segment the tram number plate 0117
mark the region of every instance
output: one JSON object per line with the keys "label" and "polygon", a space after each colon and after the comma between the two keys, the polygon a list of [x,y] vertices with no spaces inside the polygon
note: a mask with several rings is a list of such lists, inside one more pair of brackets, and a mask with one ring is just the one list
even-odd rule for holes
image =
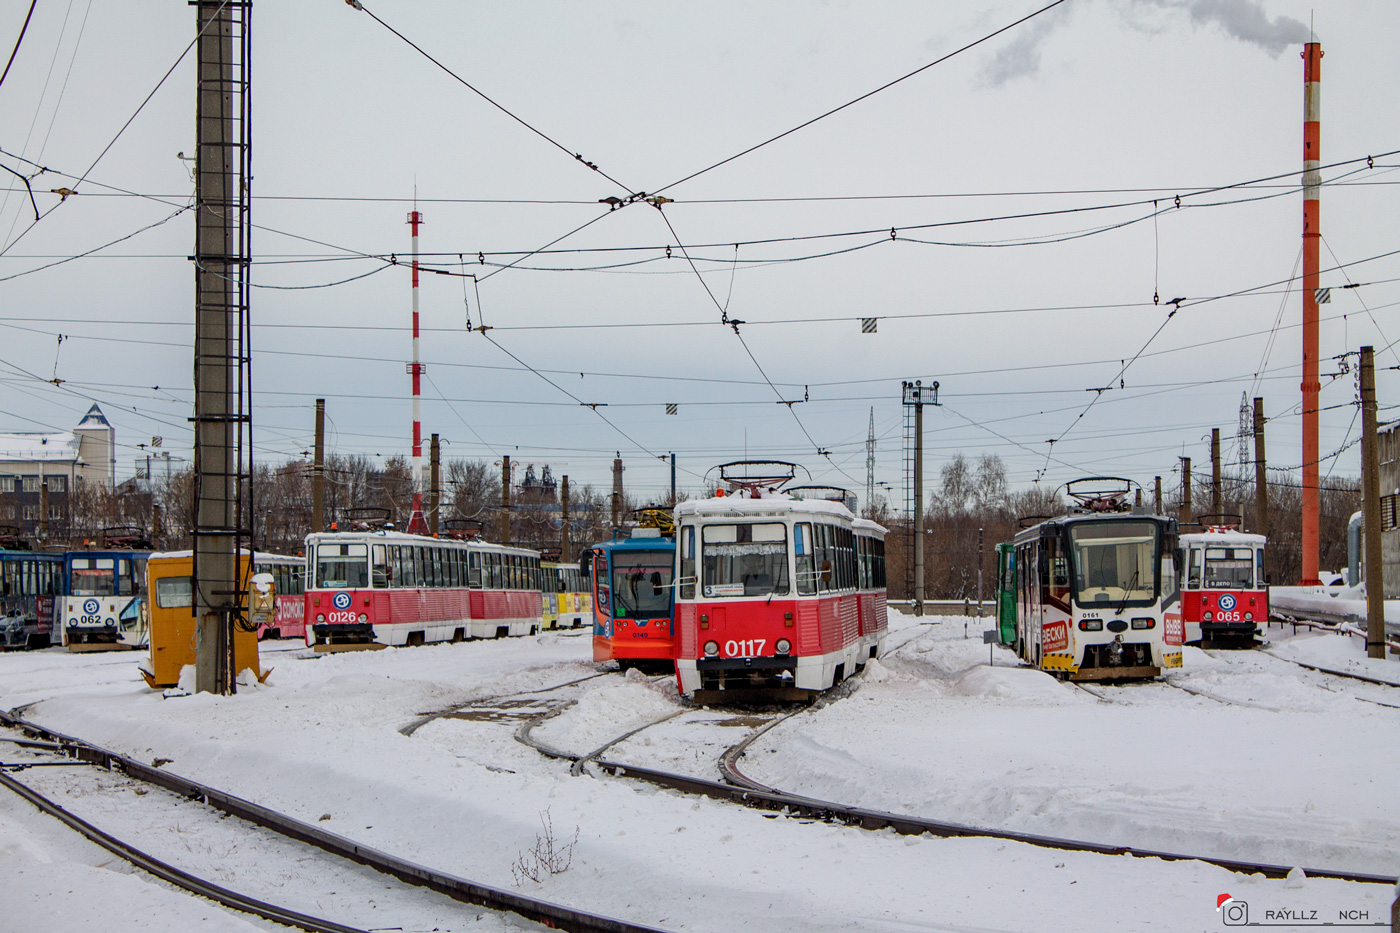
{"label": "tram number plate 0117", "polygon": [[330,623],[352,623],[357,621],[356,614],[354,611],[336,611],[332,610],[327,615],[327,621]]}
{"label": "tram number plate 0117", "polygon": [[724,643],[724,653],[726,657],[734,658],[741,657],[758,657],[763,655],[766,639],[751,639],[735,640],[731,639]]}

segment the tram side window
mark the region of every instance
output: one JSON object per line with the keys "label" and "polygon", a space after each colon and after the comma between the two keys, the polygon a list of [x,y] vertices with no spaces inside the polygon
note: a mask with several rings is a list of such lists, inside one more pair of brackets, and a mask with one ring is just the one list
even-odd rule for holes
{"label": "tram side window", "polygon": [[814,595],[816,591],[816,573],[814,561],[814,550],[812,524],[805,522],[794,525],[794,552],[796,559],[796,580],[798,595]]}
{"label": "tram side window", "polygon": [[1264,588],[1267,584],[1267,580],[1265,575],[1264,552],[1264,548],[1258,548],[1256,552],[1256,588]]}
{"label": "tram side window", "polygon": [[1190,548],[1189,553],[1187,588],[1192,589],[1200,589],[1202,581],[1202,550],[1198,548]]}
{"label": "tram side window", "polygon": [[693,599],[695,595],[696,573],[695,544],[695,526],[691,525],[682,526],[680,537],[680,568],[681,584],[679,592],[682,599]]}
{"label": "tram side window", "polygon": [[0,595],[7,596],[17,595],[15,579],[17,564],[13,561],[7,560],[0,564]]}
{"label": "tram side window", "polygon": [[318,587],[330,589],[363,588],[368,585],[368,549],[365,543],[329,543],[316,546],[316,583]]}
{"label": "tram side window", "polygon": [[[390,577],[388,550],[386,545],[376,544],[371,546],[371,582],[373,587],[383,588],[388,586]],[[278,593],[283,592],[279,587]]]}
{"label": "tram side window", "polygon": [[468,586],[479,589],[483,586],[481,564],[482,555],[479,552],[471,551],[467,553],[468,563]]}

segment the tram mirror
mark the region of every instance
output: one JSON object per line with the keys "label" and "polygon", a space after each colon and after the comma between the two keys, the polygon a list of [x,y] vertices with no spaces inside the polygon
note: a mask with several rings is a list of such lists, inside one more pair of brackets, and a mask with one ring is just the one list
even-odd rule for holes
{"label": "tram mirror", "polygon": [[823,560],[820,572],[820,578],[823,583],[830,583],[832,572],[831,564],[829,560]]}
{"label": "tram mirror", "polygon": [[653,571],[650,576],[650,580],[653,596],[660,596],[662,589],[662,580],[659,572]]}

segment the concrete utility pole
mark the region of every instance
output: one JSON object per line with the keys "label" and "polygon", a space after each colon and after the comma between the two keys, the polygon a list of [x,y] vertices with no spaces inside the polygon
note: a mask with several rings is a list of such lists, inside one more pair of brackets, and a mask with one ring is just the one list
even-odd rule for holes
{"label": "concrete utility pole", "polygon": [[248,292],[251,128],[249,104],[250,2],[225,3],[220,0],[192,0],[197,12],[196,191],[195,240],[196,296],[194,363],[194,554],[192,611],[196,619],[196,691],[227,695],[235,692],[234,625],[243,603],[243,546],[252,540],[246,524],[251,516],[251,418],[249,405]]}
{"label": "concrete utility pole", "polygon": [[670,452],[669,456],[670,466],[670,504],[674,507],[677,501],[677,493],[676,484],[677,473],[676,460],[674,452]]}
{"label": "concrete utility pole", "polygon": [[978,555],[977,578],[977,589],[978,617],[983,616],[983,575],[984,553],[984,528],[978,528]]}
{"label": "concrete utility pole", "polygon": [[616,528],[620,527],[620,516],[623,499],[622,475],[624,468],[618,451],[613,464],[613,480],[612,503],[612,526]]}
{"label": "concrete utility pole", "polygon": [[561,562],[567,563],[571,561],[570,523],[570,497],[569,476],[563,475],[561,481]]}
{"label": "concrete utility pole", "polygon": [[[46,541],[49,536],[49,486],[46,478],[43,478],[40,485],[40,507],[38,527],[38,536],[41,541]],[[42,470],[42,463],[40,469]]]}
{"label": "concrete utility pole", "polygon": [[511,544],[511,467],[509,454],[502,457],[502,476],[501,483],[502,505],[501,544]]}
{"label": "concrete utility pole", "polygon": [[1191,458],[1181,456],[1183,493],[1178,518],[1180,524],[1187,524],[1192,522],[1191,463]]}
{"label": "concrete utility pole", "polygon": [[430,439],[430,474],[428,530],[431,535],[435,537],[439,535],[440,476],[440,443],[438,434],[432,433]]}
{"label": "concrete utility pole", "polygon": [[1262,397],[1255,397],[1253,401],[1253,429],[1255,453],[1256,533],[1267,537],[1269,526],[1268,504],[1269,500],[1267,482],[1265,451],[1265,421]]}
{"label": "concrete utility pole", "polygon": [[1162,490],[1162,480],[1160,475],[1154,476],[1154,514],[1159,515],[1163,515]]}
{"label": "concrete utility pole", "polygon": [[324,447],[325,399],[317,399],[315,406],[315,435],[313,457],[312,484],[312,511],[310,528],[312,533],[321,533],[324,529]]}
{"label": "concrete utility pole", "polygon": [[1220,428],[1213,428],[1211,446],[1212,470],[1212,512],[1218,516],[1223,510],[1222,472],[1221,467]]}
{"label": "concrete utility pole", "polygon": [[1364,345],[1361,349],[1360,388],[1362,412],[1362,459],[1364,551],[1368,617],[1367,634],[1368,658],[1385,659],[1386,641],[1384,606],[1385,594],[1382,559],[1378,434],[1373,347]]}
{"label": "concrete utility pole", "polygon": [[[937,404],[938,381],[925,387],[920,380],[902,383],[902,403],[905,408],[907,430],[909,409],[913,408],[913,422],[912,429],[914,446],[912,468],[912,486],[908,492],[907,501],[912,512],[913,550],[913,576],[912,585],[915,616],[922,616],[925,597],[925,578],[923,484],[923,408],[925,404]],[[909,439],[906,433],[906,445]]]}

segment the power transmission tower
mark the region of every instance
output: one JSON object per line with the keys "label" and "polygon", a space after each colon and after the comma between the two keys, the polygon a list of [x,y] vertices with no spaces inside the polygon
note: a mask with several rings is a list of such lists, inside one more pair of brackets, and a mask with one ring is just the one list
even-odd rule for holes
{"label": "power transmission tower", "polygon": [[193,0],[197,11],[196,214],[196,323],[194,353],[194,610],[196,617],[196,690],[226,695],[235,692],[234,631],[242,615],[245,547],[251,553],[251,428],[249,302],[251,145],[249,1]]}
{"label": "power transmission tower", "polygon": [[869,433],[867,443],[867,457],[866,461],[867,471],[867,488],[866,493],[867,513],[873,516],[875,504],[875,453],[876,445],[874,411],[873,405],[870,410]]}

